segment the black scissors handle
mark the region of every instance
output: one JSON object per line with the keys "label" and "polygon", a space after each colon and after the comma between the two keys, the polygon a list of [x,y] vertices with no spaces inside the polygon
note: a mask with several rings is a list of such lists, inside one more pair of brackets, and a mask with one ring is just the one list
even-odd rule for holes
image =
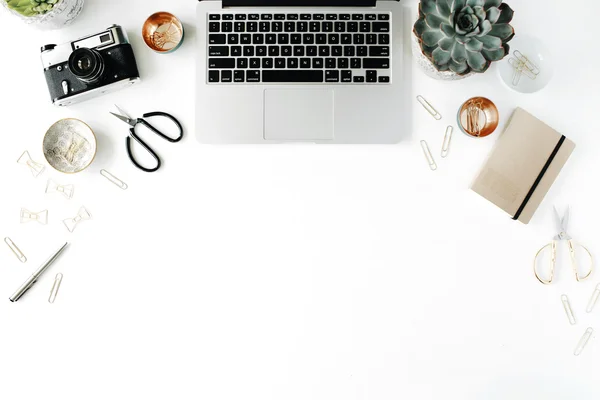
{"label": "black scissors handle", "polygon": [[[134,127],[130,129],[131,135],[126,138],[126,145],[128,154],[130,159],[135,166],[141,170],[149,173],[156,172],[161,166],[161,161],[158,155],[140,138],[136,135]],[[153,168],[147,168],[138,163],[133,154],[131,147],[131,140],[132,138],[140,144],[156,161],[156,166]]]}
{"label": "black scissors handle", "polygon": [[151,112],[143,115],[144,118],[159,117],[164,117],[170,119],[177,126],[179,130],[179,134],[176,138],[172,138],[164,134],[160,131],[154,127],[147,121],[141,118],[137,120],[138,123],[143,125],[149,129],[153,132],[169,142],[174,143],[179,142],[183,137],[183,128],[179,121],[174,117],[168,113],[160,112]]}

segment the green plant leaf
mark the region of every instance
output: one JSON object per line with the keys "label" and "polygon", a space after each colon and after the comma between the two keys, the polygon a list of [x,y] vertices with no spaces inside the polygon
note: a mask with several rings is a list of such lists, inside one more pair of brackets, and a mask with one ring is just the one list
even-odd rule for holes
{"label": "green plant leaf", "polygon": [[492,29],[492,25],[489,20],[488,22],[487,20],[480,25],[481,31],[478,35],[478,37],[481,37],[486,35],[489,34]]}
{"label": "green plant leaf", "polygon": [[441,24],[441,31],[443,32],[446,37],[450,37],[451,38],[455,36],[456,34],[455,29],[450,25],[443,24],[442,26]]}
{"label": "green plant leaf", "polygon": [[501,13],[496,23],[510,23],[512,20],[514,15],[514,11],[512,9],[508,4],[504,3],[499,6],[499,11],[500,9]]}
{"label": "green plant leaf", "polygon": [[467,52],[465,46],[463,44],[456,42],[453,47],[451,54],[452,60],[458,63],[462,63],[466,61],[467,59]]}
{"label": "green plant leaf", "polygon": [[433,14],[430,14],[426,15],[426,22],[428,26],[434,29],[440,29],[441,24],[449,24],[450,22],[448,18],[444,18],[439,16],[440,15]]}
{"label": "green plant leaf", "polygon": [[500,48],[492,50],[482,49],[482,53],[485,57],[487,59],[490,61],[499,61],[503,59],[506,55],[505,49],[501,46]]}
{"label": "green plant leaf", "polygon": [[485,58],[481,53],[477,52],[467,52],[467,62],[470,67],[476,72],[485,72],[488,68],[491,63],[487,60]]}
{"label": "green plant leaf", "polygon": [[497,22],[501,13],[500,9],[496,7],[491,7],[487,10],[486,15],[486,19],[492,24],[498,23]]}
{"label": "green plant leaf", "polygon": [[432,55],[434,64],[438,66],[445,65],[447,65],[451,59],[451,54],[449,51],[445,51],[438,47],[438,48],[433,51]]}
{"label": "green plant leaf", "polygon": [[451,14],[451,10],[447,0],[438,0],[437,2],[437,6],[439,14],[439,15],[444,16],[448,16]]}
{"label": "green plant leaf", "polygon": [[453,60],[451,60],[449,66],[450,70],[460,75],[464,75],[470,72],[469,67],[466,62],[460,63],[458,63]]}
{"label": "green plant leaf", "polygon": [[422,36],[423,42],[428,46],[434,46],[438,44],[438,42],[445,36],[440,32],[442,31],[426,31]]}
{"label": "green plant leaf", "polygon": [[467,0],[467,5],[471,6],[472,7],[483,7],[484,5],[484,0]]}
{"label": "green plant leaf", "polygon": [[477,39],[483,43],[483,47],[487,50],[495,50],[499,48],[502,48],[502,40],[499,38],[495,36],[488,35],[486,36],[482,36]]}
{"label": "green plant leaf", "polygon": [[437,7],[436,0],[421,0],[420,5],[420,7],[422,11],[425,15],[434,13],[437,14]]}
{"label": "green plant leaf", "polygon": [[480,21],[484,21],[486,18],[486,13],[483,7],[473,7],[475,14]]}
{"label": "green plant leaf", "polygon": [[484,7],[486,10],[490,8],[491,7],[496,7],[496,8],[500,6],[501,3],[502,5],[502,0],[485,0],[484,3]]}
{"label": "green plant leaf", "polygon": [[452,4],[451,5],[451,9],[454,11],[462,10],[466,5],[466,0],[454,0]]}
{"label": "green plant leaf", "polygon": [[506,41],[510,40],[514,34],[514,30],[512,26],[508,24],[496,24],[494,25],[493,25],[491,30],[489,33],[489,35],[495,36],[500,38]]}
{"label": "green plant leaf", "polygon": [[414,31],[418,38],[422,36],[424,32],[426,32],[429,28],[424,19],[421,19],[417,20],[414,26]]}
{"label": "green plant leaf", "polygon": [[479,39],[474,38],[468,42],[465,47],[469,51],[479,52],[480,51],[483,49],[483,43],[478,40]]}
{"label": "green plant leaf", "polygon": [[442,50],[450,52],[455,42],[455,39],[453,38],[442,38],[438,43],[439,46]]}

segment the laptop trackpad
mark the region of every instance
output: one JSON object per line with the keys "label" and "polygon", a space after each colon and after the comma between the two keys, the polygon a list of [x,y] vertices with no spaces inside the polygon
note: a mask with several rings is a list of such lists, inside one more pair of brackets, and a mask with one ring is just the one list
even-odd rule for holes
{"label": "laptop trackpad", "polygon": [[326,89],[295,89],[291,90],[279,89],[273,89],[264,91],[264,136],[265,140],[288,141],[309,141],[332,140],[334,136],[334,91]]}

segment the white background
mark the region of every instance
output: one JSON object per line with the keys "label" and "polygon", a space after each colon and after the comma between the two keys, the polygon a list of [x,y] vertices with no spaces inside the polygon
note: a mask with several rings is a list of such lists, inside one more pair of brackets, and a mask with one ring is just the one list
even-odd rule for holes
{"label": "white background", "polygon": [[[543,92],[522,96],[505,87],[494,70],[455,84],[433,81],[414,68],[411,98],[420,93],[433,102],[445,118],[435,122],[416,102],[412,102],[412,138],[397,146],[334,146],[294,145],[210,147],[199,144],[194,137],[194,108],[195,0],[88,0],[81,16],[71,27],[48,33],[39,32],[2,13],[0,143],[0,237],[10,236],[30,259],[21,265],[5,245],[0,243],[0,319],[0,399],[414,399],[597,399],[600,344],[596,336],[579,358],[572,355],[576,344],[588,325],[600,332],[600,308],[590,316],[583,311],[599,275],[585,283],[575,283],[568,263],[561,263],[556,284],[546,288],[534,279],[531,266],[535,252],[553,236],[552,205],[572,205],[571,234],[599,255],[598,229],[599,133],[597,129],[600,91],[598,46],[600,5],[597,1],[511,0],[516,32],[542,37],[557,58],[555,77]],[[450,156],[431,173],[421,153],[418,140],[426,138],[437,156],[444,131],[463,101],[478,94],[496,101],[504,122],[516,106],[523,107],[575,141],[579,146],[529,226],[518,223],[467,189],[499,134],[478,141],[456,133]],[[66,42],[115,23],[128,29],[144,81],[141,85],[65,110],[50,105],[38,50],[42,44]],[[40,142],[48,126],[65,116],[79,118],[91,125],[100,140],[97,159],[87,171],[70,177],[49,169],[36,180],[16,160],[26,148],[37,161],[43,161]],[[155,175],[135,170],[124,153],[127,126],[108,114],[115,102],[135,116],[157,109],[173,113],[183,122],[188,136],[179,144],[149,139],[163,157],[165,167]],[[146,16],[165,8],[184,20],[187,36],[183,47],[172,55],[156,55],[144,46],[139,33]],[[46,257],[67,239],[73,245],[22,300],[12,305],[7,298]],[[43,193],[49,177],[76,186],[73,200]],[[49,226],[19,223],[19,209],[49,210]],[[70,235],[60,221],[73,216],[83,204],[94,216]],[[569,326],[560,302],[561,293],[569,294],[579,323]],[[119,190],[98,174],[104,167],[130,184],[128,191]],[[56,272],[65,274],[56,303],[49,305],[47,298]]]}

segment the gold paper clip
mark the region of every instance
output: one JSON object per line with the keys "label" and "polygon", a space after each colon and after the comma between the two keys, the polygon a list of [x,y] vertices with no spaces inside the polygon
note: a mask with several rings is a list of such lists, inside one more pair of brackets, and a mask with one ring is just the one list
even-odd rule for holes
{"label": "gold paper clip", "polygon": [[561,297],[561,301],[563,305],[566,314],[571,325],[575,325],[576,324],[576,320],[571,306],[567,295],[563,294]]}
{"label": "gold paper clip", "polygon": [[587,328],[584,334],[580,340],[575,350],[574,354],[575,356],[579,356],[582,352],[591,338],[593,334],[593,328],[589,327],[590,328]]}
{"label": "gold paper clip", "polygon": [[9,237],[4,237],[4,241],[9,247],[15,255],[19,260],[20,262],[25,263],[27,260],[26,256],[23,253],[17,246]]}
{"label": "gold paper clip", "polygon": [[591,313],[593,310],[600,296],[600,282],[596,287],[588,303],[586,311],[587,313]]}
{"label": "gold paper clip", "polygon": [[518,50],[513,50],[513,54],[519,62],[522,62],[526,70],[528,70],[533,75],[537,77],[540,73],[541,71],[539,67],[532,62],[529,58],[525,56]]}
{"label": "gold paper clip", "polygon": [[52,304],[55,300],[57,295],[63,278],[63,274],[62,273],[58,273],[55,278],[55,280],[52,287],[49,298],[48,297],[48,302]]}
{"label": "gold paper clip", "polygon": [[109,172],[103,169],[99,173],[106,178],[112,183],[116,185],[118,187],[124,190],[128,189],[128,185],[124,182]]}
{"label": "gold paper clip", "polygon": [[27,166],[30,170],[33,176],[37,178],[40,174],[42,174],[45,169],[44,165],[43,165],[32,160],[28,151],[26,151],[18,158],[17,163]]}
{"label": "gold paper clip", "polygon": [[420,144],[421,144],[422,149],[431,170],[433,171],[437,170],[437,165],[432,155],[428,145],[426,141],[425,140],[421,140]]}
{"label": "gold paper clip", "polygon": [[423,96],[419,95],[416,97],[419,103],[432,115],[434,119],[438,120],[442,120],[442,116]]}
{"label": "gold paper clip", "polygon": [[442,158],[446,158],[448,156],[450,149],[451,142],[453,133],[453,127],[449,125],[446,129],[442,146],[441,155]]}

